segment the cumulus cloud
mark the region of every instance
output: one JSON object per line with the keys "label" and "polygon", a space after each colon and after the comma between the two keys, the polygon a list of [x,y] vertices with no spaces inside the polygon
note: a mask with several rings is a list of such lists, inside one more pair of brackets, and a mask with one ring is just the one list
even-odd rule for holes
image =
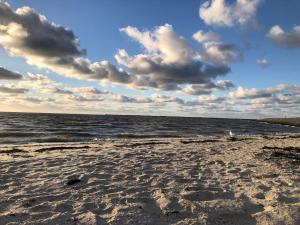
{"label": "cumulus cloud", "polygon": [[268,98],[272,98],[280,96],[283,97],[300,97],[300,87],[296,85],[279,84],[279,85],[273,87],[269,87],[264,89],[259,90],[255,88],[249,89],[244,88],[242,87],[238,87],[236,91],[228,93],[228,97],[234,99],[249,99]]}
{"label": "cumulus cloud", "polygon": [[211,83],[194,85],[187,85],[182,91],[190,95],[207,95],[213,93],[211,92],[219,91],[228,90],[233,87],[234,87],[234,85],[231,81],[227,80],[220,80],[215,83]]}
{"label": "cumulus cloud", "polygon": [[189,107],[193,107],[193,108],[197,107],[201,107],[202,109],[211,110],[221,110],[224,106],[225,103],[226,105],[226,98],[213,95],[201,95],[203,96],[199,96],[197,99],[193,100],[188,100],[186,101],[180,98],[175,98],[171,100],[181,106]]}
{"label": "cumulus cloud", "polygon": [[0,67],[0,80],[17,80],[22,79],[22,75],[18,73],[8,70],[2,67]]}
{"label": "cumulus cloud", "polygon": [[27,7],[21,7],[14,12],[6,2],[0,1],[0,45],[11,55],[25,58],[29,64],[48,69],[63,75],[80,79],[93,80],[109,80],[118,83],[128,83],[131,77],[125,72],[120,70],[110,63],[106,61],[91,63],[86,57],[86,50],[79,48],[79,40],[71,30],[62,26],[49,22],[45,16],[41,15],[31,8]]}
{"label": "cumulus cloud", "polygon": [[[151,98],[131,97],[123,95],[119,95],[115,93],[103,90],[93,87],[68,87],[61,83],[52,80],[48,77],[44,75],[38,74],[32,74],[28,73],[30,74],[25,75],[23,79],[14,83],[13,85],[10,84],[6,86],[0,86],[0,92],[10,94],[25,94],[21,100],[28,101],[34,103],[42,103],[43,101],[50,102],[49,99],[52,99],[54,103],[68,105],[76,103],[88,103],[108,101],[112,102],[112,101],[124,103],[152,103],[153,101]],[[32,97],[33,94],[39,97]]]}
{"label": "cumulus cloud", "polygon": [[225,98],[224,97],[220,97],[213,95],[208,95],[206,96],[199,96],[198,98],[198,102],[201,103],[220,103],[225,101]]}
{"label": "cumulus cloud", "polygon": [[261,67],[263,68],[267,68],[269,65],[270,64],[268,60],[264,58],[260,59],[257,59],[256,63]]}
{"label": "cumulus cloud", "polygon": [[157,27],[152,31],[148,31],[140,32],[137,28],[129,26],[119,30],[125,33],[130,37],[137,41],[150,53],[156,53],[161,55],[162,63],[170,64],[171,63],[178,63],[185,64],[189,62],[195,55],[195,53],[188,43],[174,31],[172,26],[166,23],[165,25]]}
{"label": "cumulus cloud", "polygon": [[171,25],[167,24],[156,28],[152,31],[139,31],[137,28],[127,27],[120,30],[124,32],[142,45],[146,49],[146,53],[131,56],[123,49],[119,50],[115,57],[118,63],[126,67],[131,73],[135,75],[132,79],[131,85],[142,88],[155,88],[165,90],[179,90],[181,84],[203,84],[211,82],[211,80],[229,73],[230,69],[228,66],[222,65],[218,66],[210,64],[206,64],[199,60],[199,55],[183,38],[176,34]]}
{"label": "cumulus cloud", "polygon": [[[274,86],[259,90],[254,88],[249,89],[242,87],[238,87],[236,91],[230,92],[225,97],[220,97],[219,102],[211,103],[204,103],[203,108],[208,109],[210,114],[217,111],[221,111],[226,114],[227,113],[232,112],[231,116],[232,115],[240,115],[235,113],[241,112],[248,117],[256,117],[261,116],[272,115],[270,116],[278,115],[278,112],[283,113],[287,115],[297,115],[300,109],[299,105],[300,101],[300,87],[296,85],[279,84],[281,85]],[[201,102],[200,99],[214,99],[213,95],[204,95],[198,97],[198,102]]]}
{"label": "cumulus cloud", "polygon": [[204,48],[202,53],[201,55],[203,60],[214,63],[214,64],[225,65],[229,63],[242,61],[241,60],[243,59],[243,55],[241,51],[233,44],[226,44],[214,42],[209,42],[204,44]]}
{"label": "cumulus cloud", "polygon": [[231,98],[235,99],[258,98],[271,97],[272,95],[273,94],[266,90],[258,90],[255,88],[250,89],[246,89],[240,86],[239,86],[236,91],[232,92],[229,92],[228,95]]}
{"label": "cumulus cloud", "polygon": [[68,94],[68,90],[67,90],[64,88],[62,83],[59,83],[54,81],[50,79],[49,78],[48,76],[40,74],[33,74],[29,73],[25,75],[24,75],[23,79],[18,81],[17,81],[16,85],[18,85],[20,87],[25,87],[32,90],[36,90],[39,92],[51,94]]}
{"label": "cumulus cloud", "polygon": [[40,56],[57,57],[78,56],[84,54],[84,50],[79,50],[78,48],[79,40],[77,39],[72,31],[56,24],[48,22],[46,17],[39,14],[29,7],[22,7],[13,12],[8,4],[1,2],[0,9],[1,26],[0,29],[2,34],[1,39],[1,43],[3,43],[5,47],[9,49],[12,54],[30,54]]}
{"label": "cumulus cloud", "polygon": [[[92,63],[86,56],[86,51],[79,48],[79,40],[71,30],[60,25],[49,22],[45,16],[41,15],[31,8],[27,7],[22,7],[14,11],[8,4],[0,1],[0,45],[11,55],[25,58],[28,63],[39,67],[51,70],[59,74],[70,77],[87,80],[107,80],[113,83],[128,85],[135,88],[148,89],[176,90],[180,89],[182,84],[193,84],[206,83],[220,76],[226,75],[230,70],[229,66],[221,65],[209,65],[204,63],[199,60],[199,53],[192,48],[185,39],[176,33],[171,25],[160,26],[151,31],[140,31],[134,27],[129,27],[123,28],[120,30],[141,44],[147,53],[131,56],[124,50],[120,50],[116,55],[116,59],[119,64],[126,67],[126,71],[119,68],[107,61],[96,62]],[[55,92],[63,94],[60,89]]]}
{"label": "cumulus cloud", "polygon": [[201,30],[197,31],[197,32],[193,34],[193,39],[200,43],[205,42],[218,41],[220,40],[220,36],[218,34],[211,31],[205,33]]}
{"label": "cumulus cloud", "polygon": [[[228,90],[234,86],[231,81],[225,80],[220,80],[210,84],[189,85],[182,89],[182,91],[189,91],[191,95],[195,95],[198,97],[183,97],[169,96],[158,94],[154,94],[149,97],[132,96],[120,95],[112,92],[104,91],[94,87],[69,87],[54,81],[43,75],[26,74],[23,79],[15,81],[10,81],[14,84],[7,84],[0,86],[0,97],[2,101],[1,106],[5,105],[23,105],[27,107],[38,107],[38,106],[58,108],[61,110],[66,110],[71,108],[76,111],[84,109],[94,113],[99,112],[105,108],[105,113],[112,111],[117,113],[122,107],[132,112],[151,112],[155,114],[158,110],[166,112],[171,109],[176,113],[191,110],[199,115],[220,115],[237,116],[240,114],[234,114],[241,112],[245,115],[252,117],[256,117],[260,111],[268,114],[281,110],[282,112],[295,113],[299,112],[300,94],[300,87],[296,85],[281,84],[273,87],[269,87],[261,90],[238,87],[237,90],[230,92],[226,95],[215,96],[212,92],[220,90]],[[119,104],[111,104],[116,101]]]}
{"label": "cumulus cloud", "polygon": [[199,11],[200,18],[208,25],[219,26],[224,26],[231,27],[237,24],[244,24],[248,22],[253,19],[256,13],[258,7],[262,0],[237,0],[232,4],[227,4],[225,0],[210,0],[201,4]]}
{"label": "cumulus cloud", "polygon": [[290,32],[285,32],[280,26],[276,25],[271,28],[267,35],[267,37],[275,43],[281,46],[289,48],[299,48],[300,46],[300,26],[294,26],[293,30]]}
{"label": "cumulus cloud", "polygon": [[265,89],[271,93],[276,94],[280,93],[285,96],[300,96],[300,86],[294,85],[283,84],[279,84],[279,85]]}
{"label": "cumulus cloud", "polygon": [[238,116],[240,112],[250,117],[254,117],[261,116],[262,111],[266,115],[274,115],[274,113],[279,111],[289,113],[287,114],[296,113],[295,115],[299,112],[300,94],[300,87],[296,85],[281,84],[276,86],[267,88],[260,90],[254,89],[247,89],[239,86],[236,91],[230,92],[227,96],[203,95],[198,96],[197,99],[191,100],[186,100],[179,98],[174,98],[166,96],[156,96],[155,100],[157,102],[161,102],[165,103],[172,102],[184,107],[181,109],[187,110],[187,108],[191,107],[195,110],[201,110],[202,113],[207,112],[209,116],[215,113],[220,114],[220,112],[229,116]]}
{"label": "cumulus cloud", "polygon": [[300,103],[300,99],[298,96],[297,98],[288,96],[277,96],[275,97],[267,98],[263,98],[255,99],[251,100],[252,107],[258,107],[269,108],[273,108],[277,106],[288,107],[288,106],[295,107],[297,106],[295,105]]}

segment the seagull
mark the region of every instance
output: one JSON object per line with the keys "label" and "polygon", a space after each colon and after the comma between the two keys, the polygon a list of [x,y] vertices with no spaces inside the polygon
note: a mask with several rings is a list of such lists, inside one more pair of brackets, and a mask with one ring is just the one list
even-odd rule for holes
{"label": "seagull", "polygon": [[231,130],[229,130],[229,135],[232,139],[234,136],[234,132],[233,134]]}

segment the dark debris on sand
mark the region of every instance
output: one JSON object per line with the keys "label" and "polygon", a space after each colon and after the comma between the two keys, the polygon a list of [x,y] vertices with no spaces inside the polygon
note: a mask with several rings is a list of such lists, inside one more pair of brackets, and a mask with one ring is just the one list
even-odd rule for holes
{"label": "dark debris on sand", "polygon": [[170,144],[170,142],[165,142],[159,141],[161,142],[157,142],[153,141],[155,142],[149,141],[151,142],[144,142],[138,143],[140,142],[129,144],[115,145],[115,147],[129,147],[127,148],[134,147],[144,146],[159,145],[163,145]]}
{"label": "dark debris on sand", "polygon": [[70,179],[66,184],[69,186],[71,186],[81,182],[81,179],[77,178],[72,178],[74,179]]}
{"label": "dark debris on sand", "polygon": [[6,150],[0,150],[0,154],[8,154],[23,153],[27,153],[27,151],[21,149],[13,148],[14,149]]}
{"label": "dark debris on sand", "polygon": [[213,139],[209,139],[207,140],[181,140],[180,142],[183,144],[198,143],[210,143],[221,142],[222,140]]}
{"label": "dark debris on sand", "polygon": [[275,162],[278,165],[284,166],[288,164],[288,165],[293,167],[296,166],[298,167],[300,164],[300,148],[291,146],[292,147],[281,147],[263,146],[262,150],[263,150],[261,153],[257,154],[257,157],[263,157],[263,159],[267,160],[271,160]]}
{"label": "dark debris on sand", "polygon": [[87,149],[91,147],[89,146],[79,146],[77,147],[73,146],[67,147],[69,146],[55,146],[57,147],[52,147],[42,148],[34,151],[40,153],[52,151],[63,150],[69,150],[84,149],[84,148]]}
{"label": "dark debris on sand", "polygon": [[266,150],[271,150],[271,157],[282,157],[291,159],[300,160],[300,148],[296,147],[276,147],[264,146],[263,149]]}

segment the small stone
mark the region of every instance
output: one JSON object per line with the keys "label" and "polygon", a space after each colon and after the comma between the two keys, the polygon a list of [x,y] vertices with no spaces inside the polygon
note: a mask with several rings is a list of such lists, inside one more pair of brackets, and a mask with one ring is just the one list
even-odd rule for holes
{"label": "small stone", "polygon": [[66,183],[68,186],[74,185],[80,182],[81,182],[81,180],[77,178],[74,178],[70,180]]}
{"label": "small stone", "polygon": [[257,193],[257,195],[256,193],[254,197],[258,199],[265,199],[265,195],[262,193]]}

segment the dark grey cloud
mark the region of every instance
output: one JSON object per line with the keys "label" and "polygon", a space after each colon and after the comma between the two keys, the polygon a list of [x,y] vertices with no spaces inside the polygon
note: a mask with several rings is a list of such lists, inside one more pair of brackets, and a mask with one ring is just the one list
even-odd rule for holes
{"label": "dark grey cloud", "polygon": [[206,95],[210,94],[215,91],[221,91],[228,90],[233,87],[234,87],[234,85],[231,81],[227,80],[220,80],[215,83],[214,82],[210,82],[202,84],[189,85],[183,89],[184,92],[190,95]]}
{"label": "dark grey cloud", "polygon": [[0,67],[0,81],[1,79],[8,80],[18,80],[22,79],[23,76],[21,74],[14,72],[13,72],[2,67]]}
{"label": "dark grey cloud", "polygon": [[78,72],[76,73],[86,74],[90,76],[93,76],[93,71],[90,67],[90,63],[89,61],[78,58],[70,57],[72,56],[68,56],[66,57],[62,57],[54,59],[53,62],[51,62],[51,59],[49,59],[52,64],[53,63],[56,65],[60,67],[68,67],[74,71]]}
{"label": "dark grey cloud", "polygon": [[115,95],[114,99],[119,102],[124,103],[152,103],[155,102],[151,99],[149,98],[137,98],[121,95]]}
{"label": "dark grey cloud", "polygon": [[97,102],[105,100],[102,98],[98,98],[92,97],[90,98],[79,95],[71,95],[70,97],[69,95],[69,100],[79,102]]}
{"label": "dark grey cloud", "polygon": [[177,97],[177,98],[170,99],[170,102],[174,102],[182,106],[193,107],[199,106],[209,108],[218,108],[225,107],[221,104],[224,103],[226,100],[227,99],[223,97],[219,97],[212,95],[207,95],[205,96],[201,96],[194,100],[187,100],[187,101]]}
{"label": "dark grey cloud", "polygon": [[201,54],[203,60],[214,63],[215,64],[221,65],[225,65],[229,63],[239,62],[243,60],[243,54],[241,50],[234,44],[227,44],[211,42],[209,42],[204,44],[204,48]]}
{"label": "dark grey cloud", "polygon": [[43,100],[38,98],[28,97],[24,98],[25,101],[28,101],[32,103],[37,103],[38,104],[42,102],[43,102]]}
{"label": "dark grey cloud", "polygon": [[35,11],[32,8],[26,7],[19,8],[15,13],[9,5],[3,2],[0,2],[0,20],[1,25],[7,26],[12,23],[20,25],[26,33],[22,39],[19,47],[26,51],[30,52],[37,55],[52,57],[56,57],[77,56],[85,54],[85,50],[78,50],[78,40],[72,31],[61,26],[48,22],[46,18]]}
{"label": "dark grey cloud", "polygon": [[72,92],[75,93],[81,94],[84,95],[103,95],[112,94],[112,93],[108,91],[102,90],[92,87],[81,87],[77,88],[72,88]]}
{"label": "dark grey cloud", "polygon": [[111,92],[107,91],[103,91],[96,88],[90,88],[89,92],[92,94],[97,94],[95,95],[100,94],[108,94]]}
{"label": "dark grey cloud", "polygon": [[0,1],[0,26],[1,24],[0,35],[5,38],[0,39],[0,44],[11,54],[25,58],[27,62],[36,66],[49,69],[59,74],[80,79],[93,80],[99,80],[106,79],[112,82],[128,84],[130,82],[129,75],[125,72],[118,69],[112,64],[106,61],[91,63],[86,57],[86,50],[79,49],[79,40],[71,30],[62,26],[49,22],[46,17],[37,13],[36,11],[28,7],[21,7],[14,12],[7,3]]}
{"label": "dark grey cloud", "polygon": [[210,83],[211,79],[215,79],[219,76],[224,76],[230,72],[230,67],[223,65],[217,66],[204,63],[200,61],[191,59],[191,60],[185,63],[164,63],[161,58],[156,57],[151,55],[139,55],[131,57],[124,51],[126,50],[121,50],[117,56],[116,54],[116,58],[119,63],[127,67],[130,72],[135,75],[131,80],[132,84],[137,87],[154,88],[165,90],[177,90],[181,89],[178,85],[185,84],[201,84]]}
{"label": "dark grey cloud", "polygon": [[73,94],[73,91],[68,90],[56,87],[52,90],[52,93],[57,94],[67,94],[68,95]]}
{"label": "dark grey cloud", "polygon": [[33,103],[38,104],[49,102],[55,102],[55,99],[49,98],[40,98],[32,97],[28,96],[28,97],[23,98],[23,100]]}
{"label": "dark grey cloud", "polygon": [[10,94],[23,94],[29,91],[28,89],[22,88],[12,87],[0,86],[0,92]]}

